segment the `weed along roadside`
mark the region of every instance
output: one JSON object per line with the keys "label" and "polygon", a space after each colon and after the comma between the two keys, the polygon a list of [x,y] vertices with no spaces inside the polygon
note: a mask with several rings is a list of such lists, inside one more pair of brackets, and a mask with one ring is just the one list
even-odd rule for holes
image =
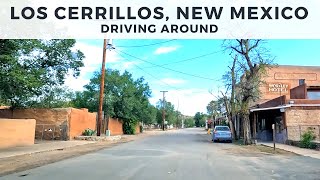
{"label": "weed along roadside", "polygon": [[[164,132],[156,132],[144,131],[146,132],[136,135],[124,135],[120,138],[112,141],[108,140],[100,141],[96,141],[90,140],[90,142],[85,143],[84,141],[78,145],[74,142],[80,142],[78,141],[64,141],[65,144],[58,146],[59,145],[54,146],[55,141],[49,141],[35,148],[28,151],[24,149],[20,150],[24,152],[24,154],[20,154],[4,157],[0,157],[0,177],[6,175],[31,169],[56,162],[79,156],[98,151],[106,148],[110,148],[121,144],[141,139],[149,136],[158,135]],[[43,146],[51,146],[52,148],[45,151],[41,151]],[[1,149],[0,154],[10,153]],[[66,145],[69,143],[74,143],[71,145]],[[10,149],[11,153],[15,151]],[[29,149],[32,147],[24,147]]]}

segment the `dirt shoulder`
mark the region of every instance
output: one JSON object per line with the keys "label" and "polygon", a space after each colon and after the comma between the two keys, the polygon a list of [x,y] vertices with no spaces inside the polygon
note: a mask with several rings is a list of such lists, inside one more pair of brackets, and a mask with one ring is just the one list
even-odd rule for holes
{"label": "dirt shoulder", "polygon": [[107,148],[113,147],[118,145],[124,143],[144,138],[150,136],[160,134],[155,132],[147,132],[142,134],[136,135],[124,135],[120,140],[115,142],[105,141],[71,147],[49,151],[47,151],[36,153],[3,158],[0,159],[0,177],[6,175],[17,172],[19,172],[38,167],[48,164],[67,159],[79,156],[101,150]]}

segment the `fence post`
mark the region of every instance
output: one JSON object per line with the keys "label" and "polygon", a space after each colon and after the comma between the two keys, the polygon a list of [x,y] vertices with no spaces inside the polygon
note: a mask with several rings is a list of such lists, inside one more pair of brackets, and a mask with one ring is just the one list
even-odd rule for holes
{"label": "fence post", "polygon": [[276,127],[275,124],[272,124],[273,136],[273,146],[274,154],[276,152],[275,143],[276,139],[275,141],[276,136],[275,138],[276,131]]}
{"label": "fence post", "polygon": [[55,125],[53,129],[52,140],[54,140],[55,136],[55,134],[54,136],[56,126]]}

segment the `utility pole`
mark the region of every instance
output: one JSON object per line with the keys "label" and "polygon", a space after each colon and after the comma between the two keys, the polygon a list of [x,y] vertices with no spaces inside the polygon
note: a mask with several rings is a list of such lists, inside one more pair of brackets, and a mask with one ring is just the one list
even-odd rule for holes
{"label": "utility pole", "polygon": [[97,131],[97,136],[100,136],[101,134],[101,128],[103,116],[102,112],[104,95],[104,89],[105,69],[106,57],[106,53],[108,42],[110,40],[104,39],[103,48],[103,57],[102,62],[101,75],[100,88],[99,103],[98,114]]}
{"label": "utility pole", "polygon": [[159,91],[163,93],[163,99],[162,104],[163,102],[162,109],[162,120],[163,118],[162,126],[163,132],[165,129],[165,93],[169,91]]}

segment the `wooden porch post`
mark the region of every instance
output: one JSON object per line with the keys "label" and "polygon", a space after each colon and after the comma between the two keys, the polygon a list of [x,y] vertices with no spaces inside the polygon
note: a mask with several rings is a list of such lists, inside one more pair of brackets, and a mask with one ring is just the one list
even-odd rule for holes
{"label": "wooden porch post", "polygon": [[253,117],[253,138],[256,139],[256,126],[257,120],[257,116],[256,112],[254,112]]}

